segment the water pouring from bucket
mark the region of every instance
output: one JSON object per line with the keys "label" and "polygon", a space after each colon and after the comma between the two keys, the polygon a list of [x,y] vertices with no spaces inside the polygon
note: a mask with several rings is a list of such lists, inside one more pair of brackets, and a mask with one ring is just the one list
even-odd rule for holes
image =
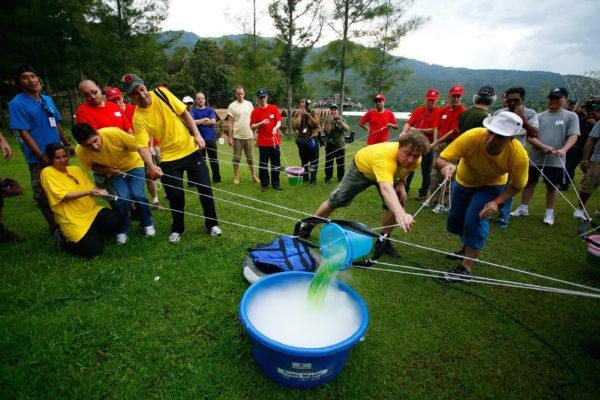
{"label": "water pouring from bucket", "polygon": [[[322,229],[320,235],[320,246],[323,256],[323,260],[309,287],[308,295],[309,303],[316,308],[322,308],[325,300],[327,289],[331,280],[338,271],[343,271],[349,268],[353,261],[370,253],[373,245],[373,238],[368,236],[343,227],[335,223],[328,223]],[[364,227],[364,223],[359,225]]]}

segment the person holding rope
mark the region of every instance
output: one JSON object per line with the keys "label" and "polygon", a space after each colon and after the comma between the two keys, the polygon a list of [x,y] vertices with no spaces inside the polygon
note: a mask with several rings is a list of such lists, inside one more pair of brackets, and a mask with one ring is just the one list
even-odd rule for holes
{"label": "person holding rope", "polygon": [[262,192],[267,192],[269,184],[269,178],[268,163],[271,162],[271,184],[274,189],[280,191],[284,189],[280,186],[280,159],[281,151],[280,146],[281,142],[278,131],[282,121],[282,118],[277,107],[267,103],[268,99],[268,94],[266,90],[262,88],[257,91],[256,96],[259,105],[252,111],[250,121],[250,126],[252,130],[257,132],[257,145],[259,149],[259,175]]}
{"label": "person holding rope", "polygon": [[78,143],[75,151],[78,158],[85,169],[100,172],[108,176],[110,184],[115,191],[118,198],[115,202],[116,208],[123,218],[123,224],[115,239],[118,246],[126,243],[131,226],[131,219],[129,215],[130,203],[130,197],[135,203],[136,209],[140,218],[140,223],[145,237],[152,237],[156,234],[148,200],[145,194],[144,186],[145,180],[145,170],[143,161],[140,156],[135,137],[118,128],[110,127],[97,130],[87,123],[79,123],[72,127],[72,135]]}
{"label": "person holding rope", "polygon": [[546,210],[542,222],[547,225],[554,225],[554,210],[558,197],[558,186],[566,182],[565,171],[566,153],[577,141],[580,134],[578,117],[576,113],[562,109],[567,100],[568,93],[566,89],[558,87],[551,90],[547,97],[548,105],[548,110],[538,114],[539,125],[537,137],[527,139],[532,146],[528,153],[532,164],[529,168],[529,180],[523,192],[520,206],[509,215],[514,216],[529,216],[528,205],[534,194],[539,177],[543,173],[546,186]]}
{"label": "person holding rope", "polygon": [[[513,137],[519,134],[522,127],[522,119],[513,113],[505,111],[484,120],[484,128],[475,128],[464,133],[449,145],[435,162],[434,167],[449,181],[456,172],[456,178],[452,194],[452,206],[449,212],[447,223],[447,231],[461,236],[464,247],[449,258],[463,258],[458,266],[450,271],[439,275],[449,282],[466,281],[472,279],[472,267],[486,241],[489,231],[488,218],[498,212],[501,205],[520,191],[527,184],[528,170],[528,156],[522,145]],[[512,183],[504,187],[509,177]]]}
{"label": "person holding rope", "polygon": [[[394,115],[391,111],[385,109],[385,98],[383,94],[379,94],[373,98],[376,108],[375,110],[369,110],[361,119],[358,125],[364,129],[369,131],[369,135],[367,141],[367,145],[387,142],[389,128],[398,129],[398,123]],[[365,127],[368,122],[369,128]]]}
{"label": "person holding rope", "polygon": [[333,169],[334,159],[337,164],[337,177],[339,182],[343,179],[345,167],[345,137],[344,132],[349,130],[349,126],[339,114],[339,106],[336,104],[330,104],[330,115],[324,129],[326,141],[325,181],[326,184],[331,184],[331,180],[333,175]]}
{"label": "person holding rope", "polygon": [[317,138],[320,125],[319,119],[310,108],[310,100],[302,99],[299,104],[299,109],[293,121],[293,127],[297,133],[296,143],[298,148],[301,164],[304,169],[302,174],[304,183],[310,180],[310,185],[316,185],[319,159],[319,145]]}
{"label": "person holding rope", "polygon": [[69,166],[68,149],[59,143],[50,143],[45,148],[45,153],[50,160],[50,165],[42,170],[40,178],[51,208],[55,215],[60,227],[55,235],[55,248],[60,251],[64,249],[76,255],[87,258],[91,258],[102,254],[103,246],[101,235],[110,236],[118,232],[123,223],[121,215],[116,211],[101,206],[96,203],[95,198],[108,195],[107,191],[94,186],[86,174],[79,166]]}
{"label": "person holding rope", "polygon": [[[147,175],[152,179],[161,178],[170,204],[173,221],[168,243],[178,243],[185,231],[184,220],[185,197],[183,189],[183,172],[187,172],[188,178],[197,188],[204,213],[206,230],[213,236],[221,236],[222,232],[218,225],[212,190],[207,166],[199,150],[205,147],[205,143],[185,105],[163,86],[149,92],[141,78],[134,74],[125,74],[122,79],[123,88],[130,97],[138,103],[133,120],[134,130],[139,152],[146,166]],[[161,150],[161,161],[159,166],[154,166],[148,144],[151,136],[157,140]]]}
{"label": "person holding rope", "polygon": [[[466,109],[461,103],[464,93],[464,88],[460,85],[455,85],[450,89],[448,97],[450,104],[440,110],[439,116],[434,128],[433,140],[432,147],[434,151],[434,159],[438,159],[442,151],[459,135],[458,124],[460,114]],[[448,211],[446,205],[448,200],[444,198],[444,190],[436,190],[443,181],[443,177],[437,169],[432,169],[430,191],[431,196],[426,205],[434,207],[432,212],[438,214]]]}
{"label": "person holding rope", "polygon": [[[405,187],[405,180],[410,173],[419,167],[422,156],[430,150],[430,145],[426,137],[419,132],[413,131],[399,135],[399,142],[381,143],[363,148],[356,155],[350,167],[340,183],[330,194],[328,200],[321,204],[314,215],[323,218],[328,218],[330,214],[338,208],[349,206],[354,198],[370,186],[375,185],[383,201],[383,207],[386,211],[383,218],[382,238],[378,241],[378,245],[385,245],[384,252],[394,256],[399,256],[388,239],[396,224],[404,232],[409,232],[415,222],[412,216],[406,212],[403,206],[406,202],[407,198]],[[307,223],[301,226],[299,233],[300,238],[308,238],[315,225]]]}

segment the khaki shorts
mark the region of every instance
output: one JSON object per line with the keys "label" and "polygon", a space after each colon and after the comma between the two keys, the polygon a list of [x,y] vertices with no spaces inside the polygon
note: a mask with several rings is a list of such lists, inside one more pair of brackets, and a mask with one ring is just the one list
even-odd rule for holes
{"label": "khaki shorts", "polygon": [[34,199],[39,207],[49,207],[49,203],[44,190],[42,186],[40,177],[42,169],[45,167],[43,163],[34,163],[32,164],[28,164],[30,171],[33,194]]}
{"label": "khaki shorts", "polygon": [[234,155],[233,158],[233,163],[238,164],[241,159],[242,150],[245,152],[246,158],[248,164],[252,164],[254,160],[253,153],[253,143],[254,139],[241,139],[233,138],[234,143],[233,146]]}
{"label": "khaki shorts", "polygon": [[357,169],[356,165],[353,160],[351,165],[347,172],[343,176],[342,180],[339,184],[330,194],[327,202],[330,207],[335,208],[346,207],[351,205],[353,198],[372,185],[376,184],[376,182],[368,179]]}
{"label": "khaki shorts", "polygon": [[590,162],[589,170],[585,173],[580,183],[580,192],[588,194],[592,194],[598,186],[600,186],[600,162]]}

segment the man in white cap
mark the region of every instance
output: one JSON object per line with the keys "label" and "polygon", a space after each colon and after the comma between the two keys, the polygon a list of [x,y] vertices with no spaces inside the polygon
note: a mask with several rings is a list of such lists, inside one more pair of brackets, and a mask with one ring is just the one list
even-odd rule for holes
{"label": "man in white cap", "polygon": [[[515,195],[527,184],[528,174],[528,155],[519,141],[513,139],[522,129],[522,119],[513,113],[505,111],[484,120],[484,128],[474,128],[458,137],[441,154],[433,166],[440,171],[444,178],[450,179],[456,171],[456,179],[452,194],[452,206],[449,212],[447,223],[447,231],[461,236],[464,247],[449,258],[463,258],[458,266],[449,272],[439,275],[450,282],[466,281],[471,279],[473,265],[485,243],[489,231],[488,218],[498,212],[501,205]],[[504,187],[509,177],[511,181],[508,186]],[[460,160],[458,167],[454,164]]]}

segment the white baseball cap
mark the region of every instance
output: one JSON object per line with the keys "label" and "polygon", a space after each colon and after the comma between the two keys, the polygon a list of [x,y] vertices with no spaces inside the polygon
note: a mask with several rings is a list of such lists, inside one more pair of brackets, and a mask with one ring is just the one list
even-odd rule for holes
{"label": "white baseball cap", "polygon": [[182,101],[184,104],[193,103],[194,103],[194,100],[189,96],[185,96]]}
{"label": "white baseball cap", "polygon": [[495,134],[508,137],[516,136],[520,133],[523,123],[520,117],[514,113],[509,111],[502,111],[493,116],[490,116],[484,119],[483,124],[487,129]]}

